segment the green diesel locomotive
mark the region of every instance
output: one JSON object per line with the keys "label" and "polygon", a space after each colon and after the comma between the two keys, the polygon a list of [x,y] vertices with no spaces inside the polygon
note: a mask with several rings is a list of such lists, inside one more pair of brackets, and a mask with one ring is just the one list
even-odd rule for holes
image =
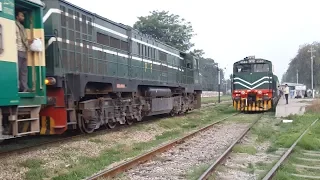
{"label": "green diesel locomotive", "polygon": [[233,66],[232,85],[232,93],[233,105],[236,110],[241,111],[266,111],[270,110],[274,108],[278,102],[279,98],[279,93],[278,89],[279,83],[278,78],[273,72],[273,67],[272,62],[268,60],[255,58],[254,56],[250,56],[252,57],[247,57],[240,61],[235,62]]}
{"label": "green diesel locomotive", "polygon": [[[35,134],[61,134],[70,129],[78,129],[86,133],[90,133],[102,126],[113,128],[118,124],[131,124],[135,121],[141,121],[144,117],[159,114],[169,114],[174,115],[187,112],[201,106],[201,86],[199,80],[198,59],[185,52],[181,52],[128,26],[115,22],[76,6],[64,0],[0,0],[0,90],[0,140]],[[17,54],[15,14],[16,11],[23,12],[25,18],[24,25],[28,39],[40,38],[43,42],[43,51],[35,52],[29,51],[27,56],[28,68],[28,86],[31,91],[25,92],[18,92],[18,61]]]}

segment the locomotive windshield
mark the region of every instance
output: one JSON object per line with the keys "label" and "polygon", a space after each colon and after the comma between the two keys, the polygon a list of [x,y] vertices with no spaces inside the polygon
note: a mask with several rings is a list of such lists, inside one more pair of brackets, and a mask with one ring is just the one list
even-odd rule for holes
{"label": "locomotive windshield", "polygon": [[265,64],[254,64],[253,67],[253,72],[269,72],[269,64],[267,64],[263,63]]}
{"label": "locomotive windshield", "polygon": [[261,63],[257,64],[236,64],[234,67],[234,73],[241,73],[258,72],[270,72],[270,69],[269,64],[265,63]]}

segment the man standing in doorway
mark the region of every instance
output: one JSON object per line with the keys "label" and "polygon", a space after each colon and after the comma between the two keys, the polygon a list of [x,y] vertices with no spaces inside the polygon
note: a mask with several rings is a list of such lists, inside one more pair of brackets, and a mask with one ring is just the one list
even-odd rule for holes
{"label": "man standing in doorway", "polygon": [[288,97],[290,92],[289,88],[287,84],[285,84],[284,92],[286,101],[286,104],[288,104]]}
{"label": "man standing in doorway", "polygon": [[27,36],[23,23],[25,18],[23,12],[19,11],[17,11],[16,14],[16,30],[17,42],[18,56],[18,60],[19,80],[19,91],[22,92],[27,92],[29,91],[28,86],[28,78],[27,59],[27,53],[29,49],[29,46],[32,42],[32,40],[28,40],[27,37]]}

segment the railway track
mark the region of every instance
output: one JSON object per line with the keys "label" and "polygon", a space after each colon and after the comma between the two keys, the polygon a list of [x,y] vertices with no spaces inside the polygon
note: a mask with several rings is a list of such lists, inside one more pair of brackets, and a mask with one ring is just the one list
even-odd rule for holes
{"label": "railway track", "polygon": [[199,180],[203,180],[207,179],[212,175],[215,170],[224,159],[228,157],[229,154],[232,150],[235,145],[250,131],[250,129],[261,119],[259,118],[253,122],[249,127],[245,129],[237,139],[229,146],[215,162],[209,166],[209,168],[197,179]]}
{"label": "railway track", "polygon": [[[290,147],[291,148],[279,148],[273,156],[271,153],[269,157],[274,160],[269,162],[274,162],[272,167],[266,172],[262,170],[257,170],[258,174],[261,173],[262,177],[260,176],[261,179],[266,180],[271,180],[277,172],[277,171],[294,150],[296,146],[299,142],[309,130],[319,119],[316,119],[304,130]],[[235,156],[229,155],[234,146],[243,138],[252,126],[251,126],[239,136],[239,138],[233,142],[225,152],[212,164],[210,166],[197,180],[213,179],[214,175],[218,175],[221,171],[216,169],[217,167],[232,168],[237,167],[232,165],[233,158],[235,158],[233,163],[243,163],[246,161],[240,161]],[[303,172],[308,172],[304,170],[318,171],[320,172],[320,151],[311,151],[301,150],[303,151],[295,158],[304,163],[292,164],[294,168],[299,169],[303,169]],[[293,178],[300,179],[320,179],[320,176],[308,174],[309,173],[285,173],[288,174]],[[227,179],[232,177],[235,178],[236,176],[231,173],[233,175],[229,176],[222,175],[223,179]],[[241,176],[242,179],[255,179],[254,175],[250,177]],[[230,163],[224,163],[227,158]],[[266,159],[262,155],[261,159]],[[224,170],[225,172],[229,172],[229,168],[228,171]],[[237,176],[237,177],[237,179],[241,178]]]}
{"label": "railway track", "polygon": [[[139,156],[110,169],[106,169],[92,176],[87,178],[87,180],[95,180],[104,178],[108,179],[109,178],[113,178],[118,175],[124,172],[133,168],[138,168],[136,167],[141,166],[150,160],[154,159],[156,155],[166,152],[170,151],[173,147],[182,145],[187,143],[191,139],[197,137],[195,136],[200,136],[204,134],[209,134],[208,137],[213,141],[212,144],[215,144],[214,139],[211,138],[215,135],[208,131],[220,123],[240,113],[236,113],[228,117],[222,119],[205,127],[176,140],[170,142],[162,146],[145,153],[145,154]],[[250,129],[261,117],[261,116],[256,120],[247,128],[242,132],[240,137],[236,139],[232,146],[242,138]],[[150,168],[145,171],[155,168],[159,168],[160,165],[155,164],[154,168],[149,162],[149,164],[144,166]],[[137,170],[133,170],[133,175],[135,172],[142,174],[145,172],[143,168]],[[193,147],[197,146],[196,144],[187,145],[185,146]],[[233,148],[230,146],[227,150],[228,152]],[[186,147],[181,147],[178,149],[182,149],[183,152]],[[132,179],[136,179],[145,179],[143,178],[139,177],[138,177]],[[152,177],[147,177],[146,179],[152,179]],[[175,152],[169,152],[170,154]],[[184,156],[183,158],[189,158]],[[174,161],[173,159],[168,161]],[[169,173],[168,171],[163,173]],[[192,141],[197,141],[196,139]],[[178,152],[174,154],[179,154]],[[162,161],[167,161],[166,159]],[[200,139],[203,137],[199,138]],[[198,147],[201,148],[203,147]],[[223,158],[218,158],[221,159]],[[153,172],[148,172],[151,173]]]}
{"label": "railway track", "polygon": [[[15,148],[12,149],[8,148],[10,150],[5,150],[1,151],[0,149],[0,157],[7,156],[9,156],[13,154],[17,154],[22,153],[38,148],[42,146],[47,146],[68,141],[72,141],[76,139],[87,137],[91,137],[99,135],[103,133],[110,133],[122,130],[122,129],[127,128],[127,125],[126,125],[117,126],[117,127],[113,129],[107,129],[109,130],[103,129],[99,130],[90,134],[80,134],[76,133],[65,137],[59,138],[52,140],[45,140],[41,142],[32,144],[30,145],[24,145],[23,147]],[[144,121],[136,123],[130,126],[133,126],[150,123],[154,122],[152,120],[156,119],[154,120],[160,119],[157,117],[151,117],[151,121]],[[208,104],[203,104],[201,108],[205,108],[207,107],[216,105],[216,103],[206,103]],[[227,103],[230,101],[225,101],[221,103]],[[9,145],[6,146],[10,146],[10,143]]]}
{"label": "railway track", "polygon": [[[297,139],[291,146],[281,157],[279,160],[266,175],[263,179],[264,180],[271,180],[272,178],[276,173],[280,166],[290,155],[291,154],[298,143],[309,130],[319,119],[316,119]],[[319,170],[320,172],[320,159],[311,159],[313,158],[320,157],[320,152],[318,151],[303,151],[302,153],[302,157],[298,157],[298,159],[307,162],[305,163],[316,162],[318,163],[318,166],[310,166],[298,164],[294,164],[294,166],[297,168],[308,169]],[[310,179],[320,179],[320,176],[312,176],[305,174],[292,174],[290,175],[297,178]]]}

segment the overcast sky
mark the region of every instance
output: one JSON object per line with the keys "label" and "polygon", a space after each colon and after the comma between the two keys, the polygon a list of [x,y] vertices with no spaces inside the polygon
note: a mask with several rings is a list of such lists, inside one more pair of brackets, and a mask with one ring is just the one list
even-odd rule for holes
{"label": "overcast sky", "polygon": [[175,14],[179,15],[192,23],[194,30],[197,35],[192,40],[195,44],[195,48],[205,50],[205,57],[211,57],[223,67],[227,67],[227,74],[232,74],[232,64],[237,61],[247,56],[255,55],[257,57],[267,59],[272,61],[274,65],[276,74],[280,79],[286,70],[289,62],[297,53],[299,45],[320,40],[320,0],[314,0],[215,0],[120,0],[116,1],[98,0],[66,0],[72,3],[116,22],[132,26],[137,20],[137,16],[147,16],[151,10],[165,10]]}

